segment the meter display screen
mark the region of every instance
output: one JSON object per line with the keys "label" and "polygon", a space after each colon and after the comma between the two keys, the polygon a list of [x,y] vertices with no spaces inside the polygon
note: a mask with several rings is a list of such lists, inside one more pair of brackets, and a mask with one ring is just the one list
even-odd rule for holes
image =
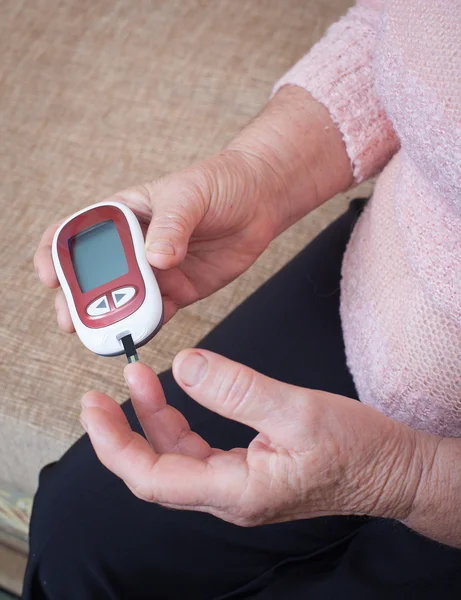
{"label": "meter display screen", "polygon": [[119,234],[113,220],[107,220],[86,229],[69,239],[69,248],[73,266],[80,289],[85,293],[101,286],[128,273],[128,265]]}

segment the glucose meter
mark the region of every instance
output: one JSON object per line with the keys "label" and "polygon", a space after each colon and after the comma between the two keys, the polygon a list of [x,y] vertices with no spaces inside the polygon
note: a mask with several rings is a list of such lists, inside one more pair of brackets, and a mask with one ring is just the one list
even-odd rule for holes
{"label": "glucose meter", "polygon": [[115,202],[103,202],[91,206],[75,214],[66,220],[55,233],[52,246],[52,257],[59,281],[66,298],[75,330],[83,344],[94,353],[105,356],[116,356],[124,353],[127,341],[133,350],[149,341],[161,327],[163,315],[162,299],[156,279],[145,255],[144,239],[139,222],[134,213],[125,205]]}

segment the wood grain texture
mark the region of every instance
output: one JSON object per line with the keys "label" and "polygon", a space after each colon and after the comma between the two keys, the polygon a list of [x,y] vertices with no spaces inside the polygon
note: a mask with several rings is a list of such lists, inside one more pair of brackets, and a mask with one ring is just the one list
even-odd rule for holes
{"label": "wood grain texture", "polygon": [[[59,332],[55,323],[52,293],[41,286],[34,272],[32,258],[42,232],[50,223],[129,185],[156,178],[219,150],[265,103],[276,79],[320,37],[327,26],[348,8],[350,0],[175,0],[130,2],[119,0],[3,0],[0,4],[0,204],[1,208],[0,269],[2,286],[0,303],[1,383],[0,419],[8,423],[0,465],[0,480],[15,470],[15,484],[33,491],[37,479],[23,465],[34,458],[28,455],[26,437],[42,435],[50,449],[46,456],[57,455],[82,433],[78,420],[80,395],[93,387],[124,401],[127,393],[122,376],[123,358],[111,359],[92,356],[77,339]],[[236,282],[210,298],[183,311],[141,352],[142,359],[157,371],[168,368],[176,352],[195,343],[230,310],[288,260],[342,210],[352,192],[331,201],[274,242],[258,263]],[[14,436],[11,419],[22,423]]]}

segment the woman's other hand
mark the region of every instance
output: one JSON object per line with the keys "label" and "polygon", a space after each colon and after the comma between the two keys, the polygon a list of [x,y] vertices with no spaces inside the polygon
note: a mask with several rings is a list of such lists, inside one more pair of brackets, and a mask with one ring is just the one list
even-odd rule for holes
{"label": "woman's other hand", "polygon": [[109,397],[96,392],[89,392],[83,398],[82,422],[102,463],[125,482],[135,495],[144,500],[176,508],[205,511],[234,524],[248,526],[336,514],[361,514],[404,519],[410,514],[422,475],[431,462],[435,436],[420,434],[353,400],[327,393],[296,387],[273,380],[239,364],[207,351],[187,350],[177,356],[172,368],[176,381],[195,400],[212,411],[252,427],[258,433],[248,448],[237,448],[227,451],[211,448],[206,441],[191,430],[185,418],[175,409],[167,405],[159,380],[147,366],[139,363],[126,366],[125,373],[134,407],[147,439],[132,431],[119,405]]}

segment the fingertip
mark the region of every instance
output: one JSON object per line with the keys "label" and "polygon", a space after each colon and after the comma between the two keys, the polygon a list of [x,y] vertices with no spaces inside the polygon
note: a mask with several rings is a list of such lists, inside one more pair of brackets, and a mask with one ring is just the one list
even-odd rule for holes
{"label": "fingertip", "polygon": [[140,362],[137,362],[126,365],[123,372],[125,379],[130,391],[132,402],[136,403],[147,399],[151,399],[159,394],[163,395],[163,391],[158,377],[152,369],[147,365]]}
{"label": "fingertip", "polygon": [[56,295],[55,302],[56,316],[59,327],[66,333],[74,333],[75,330],[66,300],[63,293],[62,289],[59,289]]}
{"label": "fingertip", "polygon": [[172,365],[172,369],[173,375],[176,381],[180,380],[179,379],[179,374],[180,366],[183,361],[186,357],[192,350],[193,349],[183,349],[174,357]]}
{"label": "fingertip", "polygon": [[87,392],[82,396],[81,400],[81,404],[83,408],[92,407],[90,406],[95,406],[93,395],[94,396],[98,393],[93,390]]}
{"label": "fingertip", "polygon": [[43,285],[52,289],[59,287],[59,282],[52,262],[51,251],[51,246],[43,246],[37,250],[34,256],[34,266],[39,278]]}
{"label": "fingertip", "polygon": [[175,358],[173,364],[173,374],[176,381],[182,386],[191,387],[199,384],[206,376],[208,368],[208,353],[201,350],[193,349],[188,349],[180,352]]}
{"label": "fingertip", "polygon": [[82,411],[86,409],[100,409],[119,421],[124,421],[123,411],[117,402],[109,396],[100,392],[94,391],[89,391],[82,396],[81,401]]}
{"label": "fingertip", "polygon": [[163,271],[171,269],[177,266],[180,262],[176,255],[166,255],[158,253],[153,252],[149,250],[146,250],[146,254],[149,264],[153,267]]}
{"label": "fingertip", "polygon": [[[120,411],[118,415],[98,407],[89,407],[82,410],[80,419],[85,429],[89,436],[94,449],[101,462],[108,468],[117,474],[116,466],[122,452],[127,451],[139,461],[139,456],[137,456],[137,448],[133,448],[130,444],[133,440],[139,438],[146,444],[145,440],[133,432],[124,414]],[[134,461],[130,461],[131,468]]]}
{"label": "fingertip", "polygon": [[135,384],[138,376],[138,373],[142,372],[143,368],[145,365],[138,361],[136,362],[127,364],[124,368],[123,373],[126,382],[129,387]]}
{"label": "fingertip", "polygon": [[65,333],[71,334],[75,332],[75,329],[71,320],[70,316],[63,311],[59,310],[57,313],[57,322],[60,329]]}
{"label": "fingertip", "polygon": [[83,408],[100,408],[105,410],[114,404],[118,404],[113,399],[99,392],[94,390],[90,390],[83,395],[81,399],[81,404]]}
{"label": "fingertip", "polygon": [[118,425],[112,415],[107,411],[99,407],[93,406],[88,407],[84,407],[81,412],[80,419],[85,429],[93,440],[97,439],[98,442],[102,442],[110,440],[113,436],[117,429]]}
{"label": "fingertip", "polygon": [[55,289],[59,287],[59,282],[56,275],[55,276],[54,270],[51,272],[42,268],[37,269],[38,276],[42,284],[51,289]]}
{"label": "fingertip", "polygon": [[184,258],[187,252],[187,244],[184,245],[177,242],[173,245],[170,241],[159,241],[157,240],[152,242],[146,242],[146,256],[151,266],[160,270],[169,270],[179,265]]}

